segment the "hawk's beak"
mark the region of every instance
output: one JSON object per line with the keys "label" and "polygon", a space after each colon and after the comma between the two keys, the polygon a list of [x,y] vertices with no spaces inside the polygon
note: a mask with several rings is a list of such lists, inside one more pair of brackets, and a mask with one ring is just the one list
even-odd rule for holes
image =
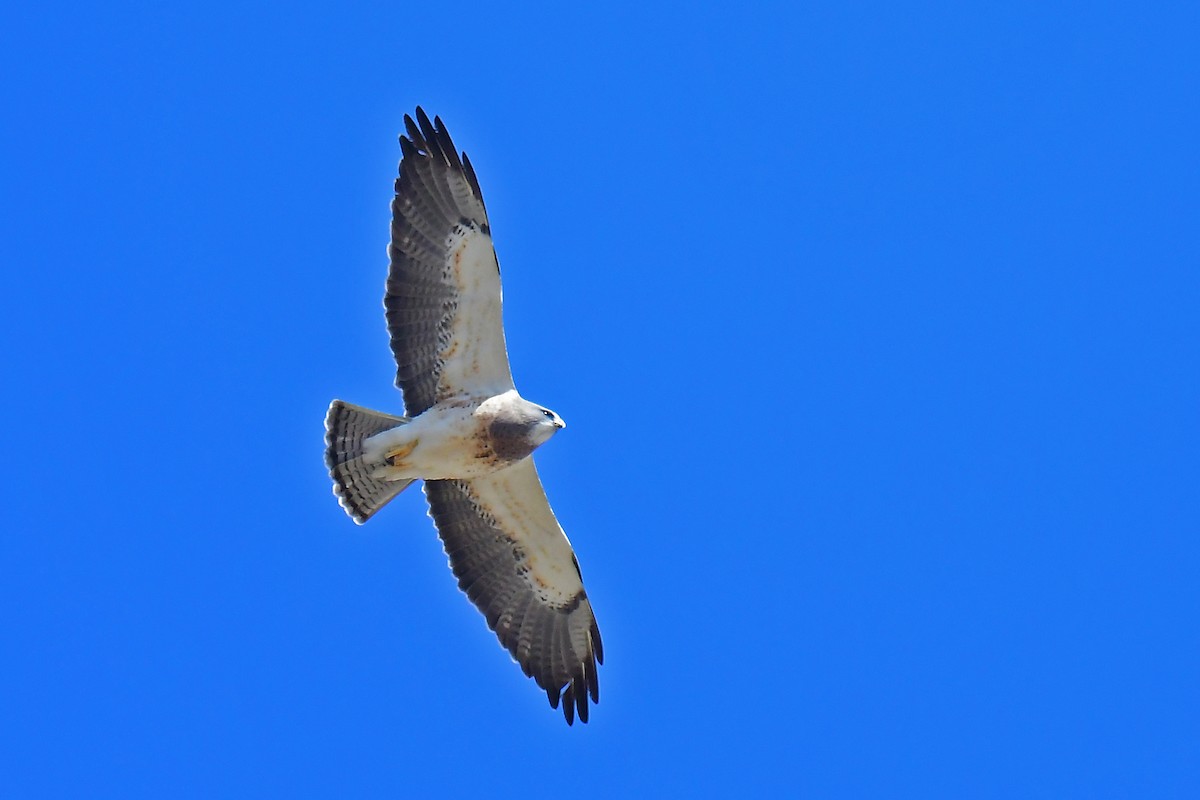
{"label": "hawk's beak", "polygon": [[566,426],[565,421],[563,421],[561,417],[558,417],[554,424],[559,429],[565,429]]}

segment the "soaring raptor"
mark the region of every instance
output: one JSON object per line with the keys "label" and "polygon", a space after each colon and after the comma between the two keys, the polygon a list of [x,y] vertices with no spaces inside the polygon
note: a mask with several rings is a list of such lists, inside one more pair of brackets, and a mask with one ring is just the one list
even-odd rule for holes
{"label": "soaring raptor", "polygon": [[562,706],[567,723],[588,722],[589,700],[599,702],[597,664],[604,660],[600,635],[572,548],[551,509],[530,455],[565,425],[557,413],[521,398],[511,376],[502,325],[499,269],[479,184],[466,153],[460,156],[439,117],[431,121],[419,106],[415,120],[405,115],[407,135],[399,136],[402,155],[392,208],[390,263],[383,305],[407,416],[393,416],[335,400],[326,417],[326,461],[340,505],[361,525],[414,481],[422,478],[431,515],[460,586],[519,665],[547,693],[551,707]]}

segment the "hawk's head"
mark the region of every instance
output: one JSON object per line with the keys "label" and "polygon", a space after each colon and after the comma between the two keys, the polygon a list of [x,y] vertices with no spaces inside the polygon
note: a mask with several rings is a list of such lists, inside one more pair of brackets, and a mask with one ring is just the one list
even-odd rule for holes
{"label": "hawk's head", "polygon": [[494,414],[488,427],[488,432],[494,452],[503,459],[515,461],[525,458],[566,425],[555,412],[519,397],[515,392],[510,392],[494,409]]}

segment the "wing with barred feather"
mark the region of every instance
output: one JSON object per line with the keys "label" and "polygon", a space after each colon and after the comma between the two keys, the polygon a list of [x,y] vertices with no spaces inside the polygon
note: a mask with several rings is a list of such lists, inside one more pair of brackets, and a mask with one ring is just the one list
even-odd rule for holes
{"label": "wing with barred feather", "polygon": [[588,721],[588,697],[595,704],[599,699],[597,664],[604,662],[600,634],[573,550],[552,512],[531,458],[485,477],[471,480],[437,480],[424,483],[431,512],[460,587],[485,616],[488,624],[521,667],[547,694],[551,705],[557,708],[561,700],[566,722]]}
{"label": "wing with barred feather", "polygon": [[397,365],[396,382],[403,392],[408,416],[416,416],[443,398],[465,394],[490,396],[514,388],[506,350],[501,315],[501,291],[499,270],[480,188],[469,158],[458,152],[439,117],[431,121],[419,106],[415,118],[405,115],[406,134],[400,137],[402,155],[392,208],[390,263],[384,303],[393,354]]}

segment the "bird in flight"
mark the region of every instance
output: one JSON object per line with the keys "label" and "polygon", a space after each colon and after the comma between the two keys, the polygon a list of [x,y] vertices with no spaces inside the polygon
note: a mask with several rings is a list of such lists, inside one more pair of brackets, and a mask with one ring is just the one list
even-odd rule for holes
{"label": "bird in flight", "polygon": [[555,412],[522,398],[514,387],[502,327],[500,273],[478,180],[465,152],[460,156],[439,117],[431,121],[419,106],[415,118],[405,115],[406,134],[399,136],[402,155],[392,208],[390,262],[383,305],[406,414],[395,416],[334,400],[326,417],[326,463],[340,504],[357,524],[364,523],[414,481],[421,478],[431,515],[460,586],[519,666],[545,691],[553,708],[561,706],[567,723],[588,721],[589,704],[599,702],[598,664],[604,661],[600,634],[572,547],[552,512],[531,454],[566,425]]}

